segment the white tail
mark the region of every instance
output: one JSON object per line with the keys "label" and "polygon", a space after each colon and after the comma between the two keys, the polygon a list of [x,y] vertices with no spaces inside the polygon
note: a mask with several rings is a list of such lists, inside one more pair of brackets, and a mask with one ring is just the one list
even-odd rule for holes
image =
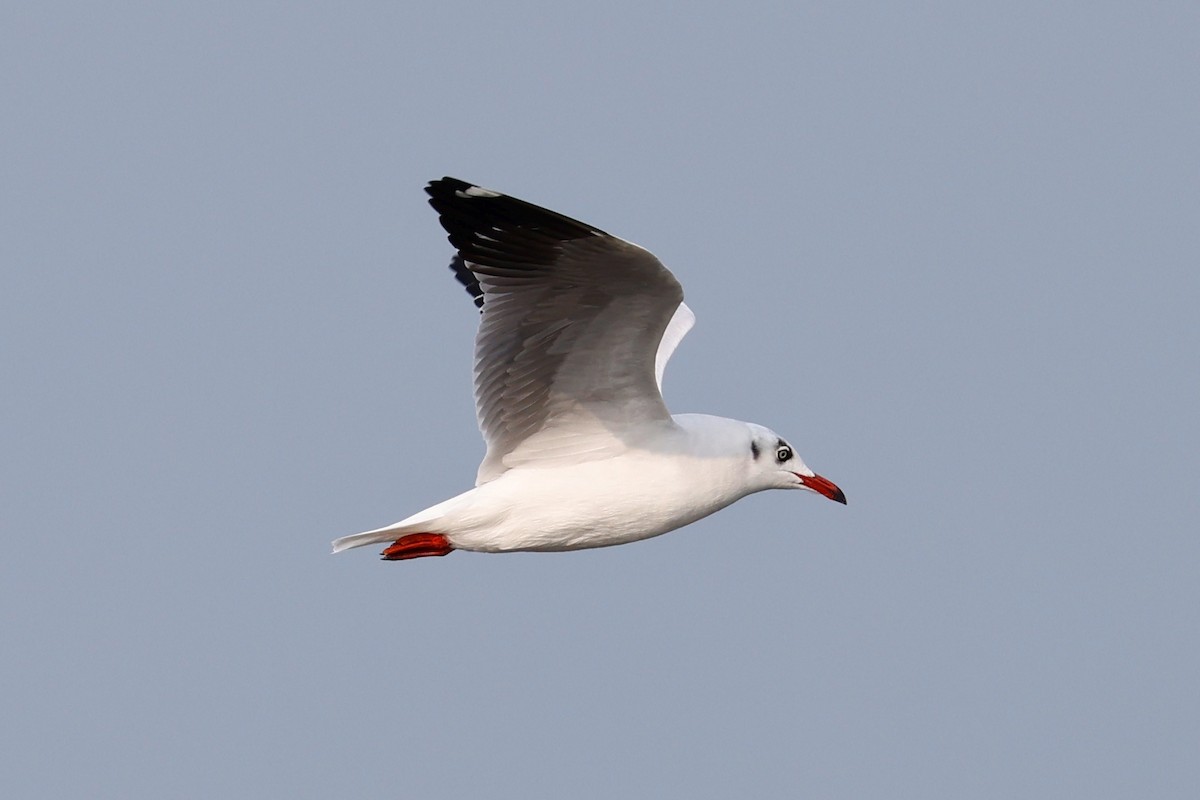
{"label": "white tail", "polygon": [[445,529],[437,524],[449,508],[468,492],[424,510],[388,526],[339,538],[332,542],[332,552],[336,553],[349,549],[377,543],[390,543],[404,535],[411,533],[447,533]]}
{"label": "white tail", "polygon": [[390,543],[404,534],[403,526],[398,524],[388,527],[342,537],[332,541],[332,554],[357,547],[378,543]]}

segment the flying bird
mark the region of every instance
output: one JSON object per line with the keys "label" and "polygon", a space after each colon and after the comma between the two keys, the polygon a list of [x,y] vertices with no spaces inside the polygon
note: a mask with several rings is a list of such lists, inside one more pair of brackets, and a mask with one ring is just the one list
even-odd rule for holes
{"label": "flying bird", "polygon": [[669,414],[660,391],[666,363],[695,320],[677,279],[650,251],[559,213],[446,176],[425,188],[456,253],[450,265],[482,311],[475,343],[474,390],[478,422],[487,446],[474,488],[391,525],[334,540],[333,552],[386,541],[385,561],[445,555],[453,551],[561,551],[617,545],[657,536],[701,519],[750,494],[769,489],[805,489],[845,504],[843,490],[806,466],[790,444],[772,430],[756,424],[704,414]]}

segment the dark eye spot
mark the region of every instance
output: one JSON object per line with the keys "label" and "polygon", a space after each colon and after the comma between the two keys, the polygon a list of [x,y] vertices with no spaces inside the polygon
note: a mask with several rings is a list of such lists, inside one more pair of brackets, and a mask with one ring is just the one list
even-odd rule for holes
{"label": "dark eye spot", "polygon": [[778,447],[776,454],[777,459],[780,463],[785,462],[793,456],[791,448],[785,445]]}
{"label": "dark eye spot", "polygon": [[753,439],[750,444],[751,451],[753,459],[756,460],[760,457],[760,450],[756,442]]}

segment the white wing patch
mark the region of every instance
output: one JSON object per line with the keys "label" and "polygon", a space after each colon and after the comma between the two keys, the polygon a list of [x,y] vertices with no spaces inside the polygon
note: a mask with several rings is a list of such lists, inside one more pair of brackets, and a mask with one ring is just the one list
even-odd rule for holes
{"label": "white wing patch", "polygon": [[678,345],[695,324],[695,315],[686,304],[681,302],[676,309],[663,334],[656,352],[655,363],[655,375],[659,391],[662,392],[663,377],[667,363]]}
{"label": "white wing patch", "polygon": [[479,198],[493,198],[503,196],[498,192],[494,191],[477,186],[470,186],[464,190],[455,191],[458,196],[466,198],[474,197]]}

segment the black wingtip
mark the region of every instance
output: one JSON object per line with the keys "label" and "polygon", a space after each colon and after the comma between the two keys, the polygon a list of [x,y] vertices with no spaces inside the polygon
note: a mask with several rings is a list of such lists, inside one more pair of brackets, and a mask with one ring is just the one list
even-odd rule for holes
{"label": "black wingtip", "polygon": [[484,303],[484,294],[478,279],[470,270],[461,256],[456,254],[452,259],[449,266],[457,280],[463,285],[474,300],[476,306],[482,310]]}
{"label": "black wingtip", "polygon": [[473,270],[481,274],[495,274],[495,270],[502,270],[511,277],[513,273],[536,273],[555,263],[567,242],[606,235],[603,231],[550,210],[453,177],[447,176],[430,182],[425,189],[450,242],[458,252],[449,267],[472,296],[480,309],[484,304],[483,291]]}
{"label": "black wingtip", "polygon": [[448,176],[444,176],[443,178],[430,181],[425,188],[426,193],[432,198],[451,196],[456,192],[464,192],[470,188],[479,188],[468,182]]}
{"label": "black wingtip", "polygon": [[489,229],[489,237],[498,231],[521,229],[536,232],[552,240],[563,241],[608,234],[598,228],[551,210],[490,189],[448,176],[429,182],[425,188],[431,206],[438,212],[443,225],[456,247],[462,247],[462,242],[455,239],[464,233]]}

